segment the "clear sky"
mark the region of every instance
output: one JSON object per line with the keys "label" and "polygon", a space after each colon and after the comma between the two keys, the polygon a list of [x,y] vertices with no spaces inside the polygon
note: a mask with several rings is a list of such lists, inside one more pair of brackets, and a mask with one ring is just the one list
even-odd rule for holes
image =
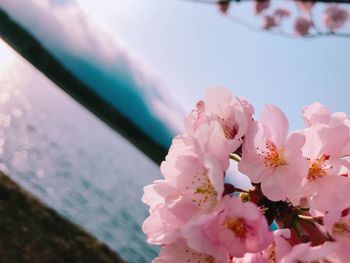
{"label": "clear sky", "polygon": [[[195,4],[179,0],[78,0],[82,7],[107,29],[124,41],[126,45],[174,91],[179,100],[188,111],[197,100],[203,97],[206,87],[213,85],[224,85],[240,96],[244,96],[253,103],[257,111],[266,103],[272,103],[282,108],[290,119],[292,128],[299,128],[302,124],[300,116],[301,107],[316,101],[326,104],[334,111],[343,111],[350,114],[349,96],[350,92],[350,39],[330,38],[321,38],[312,40],[298,39],[289,39],[260,32],[254,32],[242,27],[219,14],[214,6]],[[248,3],[233,7],[233,13],[252,21],[251,5]]]}

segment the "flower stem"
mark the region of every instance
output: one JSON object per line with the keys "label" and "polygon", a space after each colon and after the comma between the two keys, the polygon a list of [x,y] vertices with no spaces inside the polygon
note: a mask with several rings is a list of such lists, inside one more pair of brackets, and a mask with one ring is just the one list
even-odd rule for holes
{"label": "flower stem", "polygon": [[230,155],[230,159],[235,160],[233,161],[239,162],[241,159],[241,157],[236,154],[232,153]]}

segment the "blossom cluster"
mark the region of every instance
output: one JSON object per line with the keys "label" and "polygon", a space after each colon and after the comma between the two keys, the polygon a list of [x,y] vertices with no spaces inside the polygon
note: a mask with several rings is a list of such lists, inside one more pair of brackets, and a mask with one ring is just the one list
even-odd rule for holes
{"label": "blossom cluster", "polygon": [[[349,11],[338,4],[326,4],[323,9],[322,16],[322,23],[316,26],[313,16],[312,11],[316,4],[314,1],[294,0],[289,3],[295,3],[295,7],[291,8],[285,3],[276,7],[272,5],[271,0],[255,0],[253,3],[253,14],[262,17],[262,29],[269,30],[277,28],[281,29],[282,25],[287,18],[292,18],[293,30],[295,35],[300,36],[305,36],[310,34],[312,30],[317,34],[324,33],[324,31],[320,31],[320,28],[330,33],[334,33],[343,27],[350,18]],[[232,0],[218,0],[218,6],[221,13],[226,14],[231,4]],[[292,12],[295,8],[297,15],[293,16]]]}
{"label": "blossom cluster", "polygon": [[[150,216],[144,221],[143,230],[149,243],[161,246],[160,255],[152,262],[157,263],[182,262],[186,263],[291,262],[347,262],[350,249],[350,118],[344,113],[333,113],[327,108],[319,103],[310,104],[301,111],[306,128],[289,132],[289,123],[284,113],[274,105],[264,105],[259,121],[254,119],[254,108],[250,103],[233,95],[226,88],[211,88],[207,92],[204,100],[198,102],[195,108],[185,119],[185,133],[174,138],[168,153],[161,165],[162,180],[157,180],[144,188],[143,202],[149,205]],[[227,182],[228,168],[237,162],[239,171],[251,180],[251,188],[246,190],[238,188]]]}

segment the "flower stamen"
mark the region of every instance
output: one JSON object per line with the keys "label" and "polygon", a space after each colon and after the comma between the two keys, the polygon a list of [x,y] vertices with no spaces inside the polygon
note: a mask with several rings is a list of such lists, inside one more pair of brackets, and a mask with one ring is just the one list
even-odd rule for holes
{"label": "flower stamen", "polygon": [[247,231],[247,227],[243,219],[242,218],[238,218],[232,217],[230,218],[228,218],[224,223],[224,227],[225,227],[232,231],[237,237],[241,238],[245,238],[246,236]]}
{"label": "flower stamen", "polygon": [[326,161],[329,159],[329,155],[327,155],[323,154],[313,162],[312,163],[309,158],[308,161],[311,163],[309,169],[307,179],[310,181],[312,181],[316,179],[324,176],[328,174],[327,171],[328,167]]}
{"label": "flower stamen", "polygon": [[279,149],[271,142],[266,142],[266,150],[261,150],[258,148],[256,149],[261,151],[257,154],[264,156],[264,163],[266,167],[273,168],[284,165],[288,164],[287,163],[283,158],[283,149]]}

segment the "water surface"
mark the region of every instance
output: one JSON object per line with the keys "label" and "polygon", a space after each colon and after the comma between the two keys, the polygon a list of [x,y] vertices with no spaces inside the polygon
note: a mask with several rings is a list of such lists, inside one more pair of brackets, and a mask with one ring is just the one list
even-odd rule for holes
{"label": "water surface", "polygon": [[140,226],[147,214],[147,207],[141,203],[142,187],[160,176],[158,167],[118,134],[69,97],[38,71],[16,54],[0,40],[0,167],[24,187],[67,218],[82,226],[107,244],[129,262],[150,262],[157,253],[156,248],[147,245]]}

